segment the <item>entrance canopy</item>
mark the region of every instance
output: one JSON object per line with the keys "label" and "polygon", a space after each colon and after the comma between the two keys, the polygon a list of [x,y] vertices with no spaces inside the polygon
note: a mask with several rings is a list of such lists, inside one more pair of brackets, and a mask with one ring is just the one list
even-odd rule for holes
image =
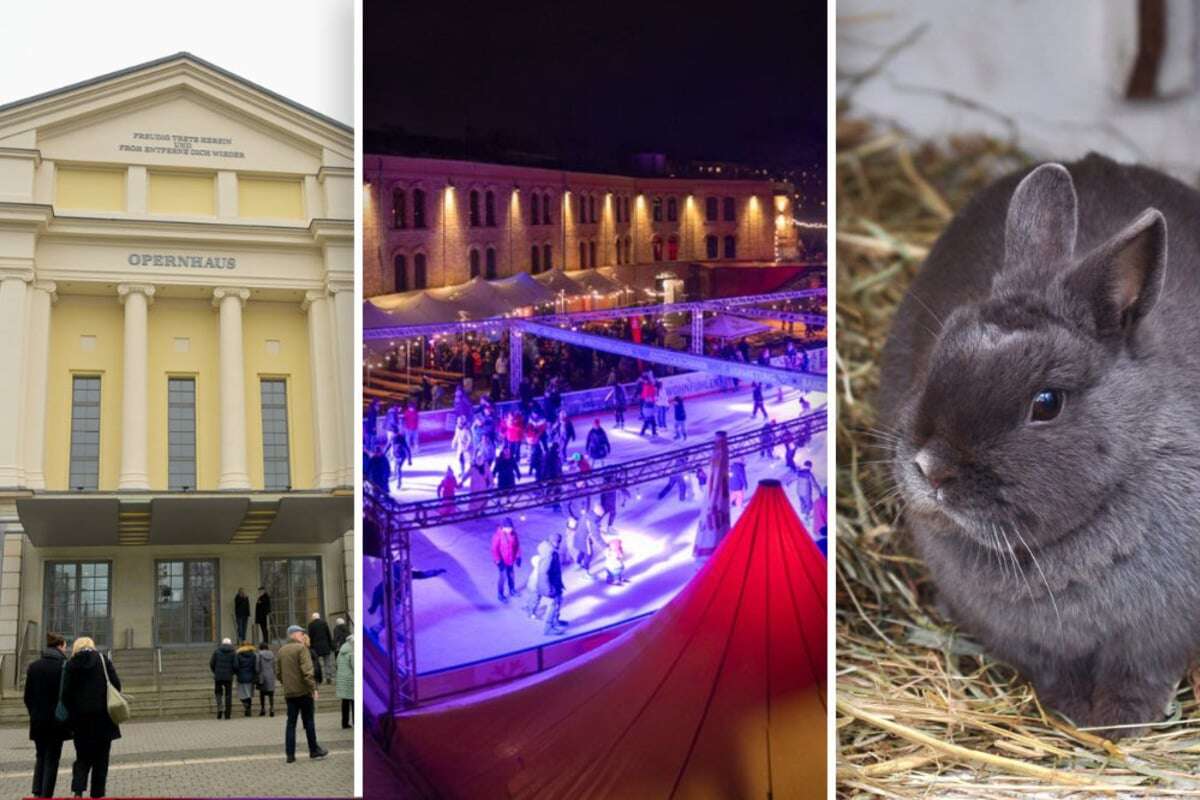
{"label": "entrance canopy", "polygon": [[350,492],[230,493],[62,493],[48,492],[16,500],[20,522],[33,544],[39,547],[68,547],[133,545],[208,545],[264,543],[299,544],[332,543],[353,527],[353,496]]}

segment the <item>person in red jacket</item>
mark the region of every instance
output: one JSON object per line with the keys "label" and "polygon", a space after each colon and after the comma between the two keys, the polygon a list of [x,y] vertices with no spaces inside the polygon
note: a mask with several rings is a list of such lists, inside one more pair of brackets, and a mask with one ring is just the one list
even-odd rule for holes
{"label": "person in red jacket", "polygon": [[521,443],[525,436],[525,426],[523,416],[514,410],[507,417],[504,432],[504,437],[509,447],[511,456],[519,463],[521,458]]}
{"label": "person in red jacket", "polygon": [[505,518],[503,524],[497,528],[492,540],[491,547],[492,557],[498,568],[498,600],[507,603],[508,599],[504,593],[506,580],[510,597],[514,597],[518,594],[514,581],[514,566],[519,567],[521,563],[520,543],[511,518]]}
{"label": "person in red jacket", "polygon": [[419,451],[419,428],[420,420],[416,402],[411,400],[403,413],[404,436],[409,450],[408,465],[412,465],[412,456]]}
{"label": "person in red jacket", "polygon": [[439,509],[441,514],[445,515],[450,513],[454,510],[455,504],[454,500],[458,484],[451,467],[447,467],[445,475],[438,487],[438,496],[444,501]]}

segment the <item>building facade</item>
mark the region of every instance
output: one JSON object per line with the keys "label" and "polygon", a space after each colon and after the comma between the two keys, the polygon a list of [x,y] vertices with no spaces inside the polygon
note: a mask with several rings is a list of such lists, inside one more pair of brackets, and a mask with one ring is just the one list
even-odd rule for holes
{"label": "building facade", "polygon": [[353,377],[353,133],[349,128],[185,53],[0,107],[0,378],[0,521],[4,544],[0,581],[0,649],[6,673],[49,630],[92,637],[117,649],[207,645],[234,634],[233,595],[265,585],[274,597],[273,634],[312,613],[353,609]]}
{"label": "building facade", "polygon": [[502,278],[522,271],[536,274],[551,269],[576,270],[611,266],[635,274],[634,266],[759,263],[797,257],[790,186],[765,180],[641,178],[424,158],[369,155],[364,157],[364,293],[366,297],[460,284],[475,277]]}

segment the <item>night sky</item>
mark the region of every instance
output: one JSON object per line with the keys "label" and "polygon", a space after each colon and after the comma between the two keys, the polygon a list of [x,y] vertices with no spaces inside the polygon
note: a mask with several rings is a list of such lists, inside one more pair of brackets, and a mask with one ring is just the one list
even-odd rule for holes
{"label": "night sky", "polygon": [[[826,148],[826,33],[825,2],[796,3],[790,13],[771,12],[767,5],[730,0],[707,12],[703,4],[646,1],[628,6],[615,2],[526,2],[522,3],[384,2],[364,0],[364,123],[368,153],[383,147],[422,150],[450,149],[444,154],[482,160],[499,151],[553,159],[561,167],[626,170],[633,152],[661,152],[677,162],[704,159],[743,163],[782,172],[823,168]],[[381,131],[403,132],[390,138],[371,134]]]}

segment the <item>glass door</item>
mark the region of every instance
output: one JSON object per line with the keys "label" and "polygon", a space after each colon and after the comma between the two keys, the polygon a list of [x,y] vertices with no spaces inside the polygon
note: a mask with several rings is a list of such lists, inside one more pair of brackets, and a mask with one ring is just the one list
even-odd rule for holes
{"label": "glass door", "polygon": [[112,647],[111,593],[111,562],[47,562],[44,587],[45,630],[62,634],[69,642],[79,636],[90,636],[100,647]]}
{"label": "glass door", "polygon": [[155,640],[158,645],[210,644],[218,640],[219,607],[218,588],[218,564],[216,560],[171,560],[156,562]]}
{"label": "glass door", "polygon": [[319,558],[310,557],[265,559],[261,560],[262,584],[270,594],[272,611],[268,625],[271,641],[281,641],[286,638],[286,629],[293,624],[306,628],[313,612],[323,612],[322,595],[321,563]]}

